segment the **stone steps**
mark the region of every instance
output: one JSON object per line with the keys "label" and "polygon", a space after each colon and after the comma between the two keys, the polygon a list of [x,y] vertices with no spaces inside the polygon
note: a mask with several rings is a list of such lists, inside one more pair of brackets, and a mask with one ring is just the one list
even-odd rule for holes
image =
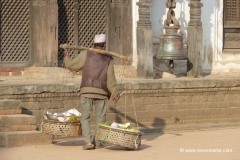
{"label": "stone steps", "polygon": [[0,100],[0,147],[17,147],[29,145],[34,145],[51,144],[53,139],[53,135],[44,134],[40,131],[37,131],[36,119],[35,116],[31,115],[21,114],[22,112],[21,105],[21,101],[17,100]]}
{"label": "stone steps", "polygon": [[34,116],[21,114],[17,114],[13,115],[0,115],[0,132],[23,131],[33,131],[37,129],[36,122],[36,118]]}
{"label": "stone steps", "polygon": [[3,147],[17,147],[31,145],[42,145],[51,144],[53,139],[53,137],[52,135],[44,134],[40,131],[17,131],[15,132],[0,132],[0,146]]}
{"label": "stone steps", "polygon": [[21,102],[21,100],[3,99],[5,100],[0,100],[0,115],[7,115],[20,114],[22,113]]}
{"label": "stone steps", "polygon": [[7,127],[3,126],[5,127],[0,127],[0,132],[5,132],[20,131],[34,131],[38,128],[37,127],[36,125],[11,125]]}
{"label": "stone steps", "polygon": [[36,124],[36,120],[35,116],[22,114],[16,114],[12,115],[0,115],[0,127],[3,126],[18,125],[32,125]]}

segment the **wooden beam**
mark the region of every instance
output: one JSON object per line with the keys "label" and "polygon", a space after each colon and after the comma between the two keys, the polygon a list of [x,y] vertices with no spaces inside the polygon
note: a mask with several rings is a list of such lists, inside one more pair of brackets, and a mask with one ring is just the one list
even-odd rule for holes
{"label": "wooden beam", "polygon": [[64,44],[60,44],[60,48],[67,49],[82,50],[89,50],[100,54],[104,54],[113,56],[124,60],[124,61],[131,62],[132,60],[130,57],[124,56],[117,53],[104,50],[97,49],[93,48],[84,47],[82,46],[70,45]]}

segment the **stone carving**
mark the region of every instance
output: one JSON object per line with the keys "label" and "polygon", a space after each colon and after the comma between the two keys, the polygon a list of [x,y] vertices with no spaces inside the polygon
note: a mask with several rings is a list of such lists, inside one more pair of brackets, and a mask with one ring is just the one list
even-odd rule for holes
{"label": "stone carving", "polygon": [[191,0],[191,1],[188,6],[190,7],[190,23],[189,21],[188,26],[202,26],[201,17],[201,8],[203,5],[201,2],[201,0]]}
{"label": "stone carving", "polygon": [[137,4],[139,7],[138,12],[139,10],[139,22],[138,20],[137,25],[138,27],[143,26],[151,26],[150,15],[150,6],[152,5],[151,0],[139,0],[141,1],[137,2]]}
{"label": "stone carving", "polygon": [[166,5],[167,9],[168,7],[169,9],[167,13],[167,18],[164,22],[164,28],[170,28],[168,27],[172,28],[176,28],[179,29],[180,27],[178,20],[175,18],[175,13],[173,9],[176,8],[176,4],[175,0],[167,0]]}

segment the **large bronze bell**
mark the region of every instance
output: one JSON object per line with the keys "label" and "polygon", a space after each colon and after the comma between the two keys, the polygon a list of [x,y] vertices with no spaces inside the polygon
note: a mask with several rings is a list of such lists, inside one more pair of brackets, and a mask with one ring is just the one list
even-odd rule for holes
{"label": "large bronze bell", "polygon": [[183,37],[182,35],[178,33],[180,26],[176,18],[175,17],[175,13],[172,9],[176,7],[176,3],[175,0],[168,0],[166,4],[167,8],[169,8],[168,15],[167,13],[167,18],[164,23],[165,34],[161,35],[160,38],[160,44],[158,52],[155,57],[156,59],[169,60],[170,66],[170,68],[173,68],[174,66],[173,60],[186,60],[188,59],[185,53],[184,54],[183,43]]}
{"label": "large bronze bell", "polygon": [[171,32],[164,34],[160,36],[160,44],[158,52],[156,56],[156,59],[173,60],[186,60],[187,58],[186,54],[184,54],[183,43],[183,38],[181,34],[175,33],[171,31]]}

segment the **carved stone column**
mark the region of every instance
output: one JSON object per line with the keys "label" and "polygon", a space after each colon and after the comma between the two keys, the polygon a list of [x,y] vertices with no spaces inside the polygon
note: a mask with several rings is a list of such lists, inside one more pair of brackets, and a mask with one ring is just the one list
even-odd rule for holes
{"label": "carved stone column", "polygon": [[57,65],[58,57],[58,9],[57,0],[32,0],[31,3],[31,52],[33,53],[34,57],[34,61],[33,66],[38,67],[52,67]]}
{"label": "carved stone column", "polygon": [[190,20],[188,24],[188,28],[187,31],[188,33],[187,38],[188,50],[188,54],[189,62],[187,68],[188,71],[187,76],[190,77],[201,77],[202,75],[202,40],[203,32],[201,18],[201,8],[203,5],[201,2],[201,0],[191,0],[190,4],[189,2],[190,12]]}
{"label": "carved stone column", "polygon": [[153,78],[153,65],[152,42],[152,28],[150,18],[150,10],[151,4],[152,6],[151,0],[140,0],[137,4],[139,7],[139,20],[137,23],[137,55],[138,59],[137,66],[137,76],[141,78],[146,78],[148,79]]}

